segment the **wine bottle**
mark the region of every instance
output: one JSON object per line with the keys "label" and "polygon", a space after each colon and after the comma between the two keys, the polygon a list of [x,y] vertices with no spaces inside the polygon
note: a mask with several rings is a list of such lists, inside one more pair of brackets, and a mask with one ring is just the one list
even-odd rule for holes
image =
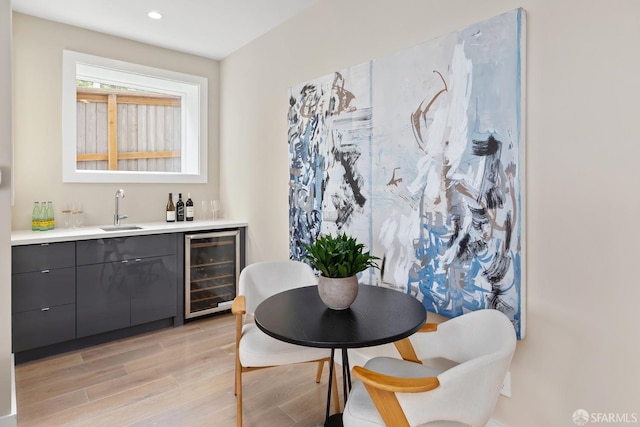
{"label": "wine bottle", "polygon": [[173,202],[172,193],[169,193],[169,197],[168,202],[166,208],[166,221],[169,222],[175,222],[176,218],[176,210],[175,206]]}
{"label": "wine bottle", "polygon": [[179,193],[179,197],[177,202],[176,203],[176,217],[177,221],[185,221],[184,203],[182,200],[182,195],[183,194]]}
{"label": "wine bottle", "polygon": [[194,219],[194,205],[189,193],[188,192],[188,197],[186,202],[185,205],[185,211],[186,221],[193,221]]}

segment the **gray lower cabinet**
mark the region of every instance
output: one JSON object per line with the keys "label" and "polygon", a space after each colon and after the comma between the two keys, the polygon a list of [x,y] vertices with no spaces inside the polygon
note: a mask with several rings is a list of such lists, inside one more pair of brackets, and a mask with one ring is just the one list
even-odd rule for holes
{"label": "gray lower cabinet", "polygon": [[14,353],[76,339],[75,241],[49,244],[21,246],[12,248],[12,345]]}
{"label": "gray lower cabinet", "polygon": [[163,234],[161,235],[139,236],[82,241],[77,241],[77,337],[79,338],[177,316],[178,276],[177,234]]}

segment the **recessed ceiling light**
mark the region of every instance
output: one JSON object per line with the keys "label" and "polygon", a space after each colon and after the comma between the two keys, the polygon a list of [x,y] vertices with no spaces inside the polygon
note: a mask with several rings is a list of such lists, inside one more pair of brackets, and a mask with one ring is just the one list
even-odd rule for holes
{"label": "recessed ceiling light", "polygon": [[162,14],[160,12],[156,11],[149,11],[147,14],[149,18],[153,19],[158,20],[162,18]]}

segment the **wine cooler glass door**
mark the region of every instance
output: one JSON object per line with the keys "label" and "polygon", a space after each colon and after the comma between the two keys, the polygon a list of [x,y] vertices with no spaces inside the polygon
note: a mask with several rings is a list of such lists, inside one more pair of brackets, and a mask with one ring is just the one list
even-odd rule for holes
{"label": "wine cooler glass door", "polygon": [[211,313],[229,309],[237,292],[238,275],[240,270],[239,253],[239,231],[223,231],[209,233],[185,235],[185,315],[187,319]]}

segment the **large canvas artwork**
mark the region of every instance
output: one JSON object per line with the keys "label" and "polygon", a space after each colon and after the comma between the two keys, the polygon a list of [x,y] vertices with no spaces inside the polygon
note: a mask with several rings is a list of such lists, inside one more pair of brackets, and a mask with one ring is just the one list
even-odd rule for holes
{"label": "large canvas artwork", "polygon": [[359,280],[364,283],[395,288],[419,298],[427,310],[451,317],[482,308],[495,308],[504,312],[512,321],[519,337],[524,337],[525,329],[523,136],[524,10],[518,9],[423,44],[292,87],[289,108],[290,206],[290,258],[304,259],[305,247],[321,233],[345,232],[355,236],[384,261],[382,271],[368,271]]}

